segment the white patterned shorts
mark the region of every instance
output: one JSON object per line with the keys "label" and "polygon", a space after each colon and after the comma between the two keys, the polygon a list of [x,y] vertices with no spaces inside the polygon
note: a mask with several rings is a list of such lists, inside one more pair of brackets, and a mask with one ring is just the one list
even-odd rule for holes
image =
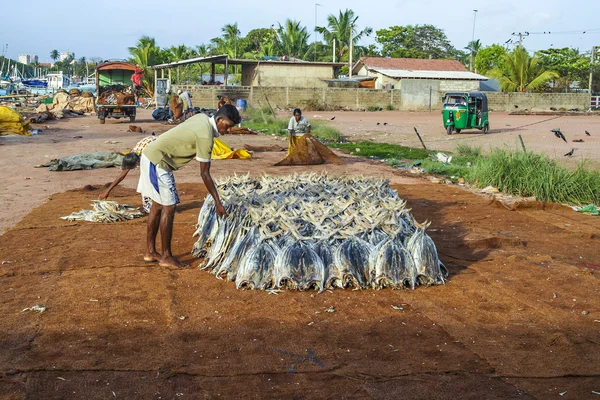
{"label": "white patterned shorts", "polygon": [[180,202],[179,197],[175,183],[173,172],[165,170],[151,162],[146,156],[142,154],[140,162],[140,177],[137,190],[142,196],[150,198],[152,201],[164,206],[176,205]]}

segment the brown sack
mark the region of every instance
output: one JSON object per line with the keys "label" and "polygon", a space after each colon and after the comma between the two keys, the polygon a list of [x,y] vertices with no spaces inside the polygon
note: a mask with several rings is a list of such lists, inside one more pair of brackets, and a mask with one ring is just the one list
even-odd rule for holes
{"label": "brown sack", "polygon": [[318,165],[327,162],[338,164],[343,164],[343,161],[328,148],[311,135],[310,134],[306,134],[298,139],[294,151],[281,161],[275,164],[275,166],[304,165]]}

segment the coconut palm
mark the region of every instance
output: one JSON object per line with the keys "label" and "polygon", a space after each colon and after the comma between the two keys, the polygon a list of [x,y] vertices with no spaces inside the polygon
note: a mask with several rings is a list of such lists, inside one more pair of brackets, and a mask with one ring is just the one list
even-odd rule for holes
{"label": "coconut palm", "polygon": [[474,61],[477,55],[477,54],[482,47],[481,41],[478,39],[468,43],[468,45],[464,48],[470,52],[470,71],[473,71],[474,67]]}
{"label": "coconut palm", "polygon": [[135,47],[129,47],[128,49],[131,56],[130,61],[144,68],[144,74],[142,84],[143,89],[150,95],[154,94],[153,85],[154,82],[148,69],[149,66],[155,65],[161,63],[161,50],[156,44],[155,39],[148,36],[142,36]]}
{"label": "coconut palm", "polygon": [[327,18],[328,23],[327,27],[317,27],[316,30],[323,35],[324,39],[331,48],[335,39],[336,53],[336,60],[347,60],[349,53],[350,39],[351,35],[353,45],[363,37],[371,34],[373,30],[371,27],[366,27],[360,31],[356,31],[356,24],[358,17],[355,15],[353,10],[347,9],[339,12],[338,18],[331,13]]}
{"label": "coconut palm", "polygon": [[58,50],[52,50],[50,53],[50,58],[54,61],[55,61],[59,58],[59,54]]}
{"label": "coconut palm", "polygon": [[532,91],[540,88],[549,81],[558,77],[557,73],[553,71],[544,71],[539,64],[537,57],[530,56],[526,49],[522,47],[517,47],[512,53],[506,54],[503,58],[505,68],[502,69],[496,68],[490,71],[489,75],[498,80],[502,91],[507,92],[523,92]]}
{"label": "coconut palm", "polygon": [[309,48],[308,41],[310,37],[306,27],[301,26],[300,21],[298,21],[287,19],[282,27],[281,23],[276,30],[277,38],[277,47],[280,53],[280,54],[290,56],[297,58],[304,58],[306,55]]}

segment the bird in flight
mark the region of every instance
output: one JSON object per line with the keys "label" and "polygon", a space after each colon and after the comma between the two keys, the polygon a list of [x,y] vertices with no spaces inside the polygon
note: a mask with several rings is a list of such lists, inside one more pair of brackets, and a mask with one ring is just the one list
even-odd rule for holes
{"label": "bird in flight", "polygon": [[586,129],[585,133],[587,136],[591,136],[591,135]]}
{"label": "bird in flight", "polygon": [[561,139],[566,142],[567,142],[566,138],[565,137],[562,132],[561,132],[559,128],[558,129],[554,129],[550,130],[555,134],[556,137]]}
{"label": "bird in flight", "polygon": [[573,154],[575,149],[573,148],[574,149],[570,149],[572,150],[564,155],[565,156],[571,157]]}
{"label": "bird in flight", "polygon": [[330,118],[330,120],[334,120],[335,118],[335,116],[334,116]]}

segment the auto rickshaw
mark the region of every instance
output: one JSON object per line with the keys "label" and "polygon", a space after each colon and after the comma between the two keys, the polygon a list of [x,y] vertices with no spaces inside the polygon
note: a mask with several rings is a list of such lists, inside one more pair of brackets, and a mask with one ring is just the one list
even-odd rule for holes
{"label": "auto rickshaw", "polygon": [[488,109],[488,104],[486,94],[479,92],[449,92],[444,95],[443,100],[443,123],[448,135],[451,135],[454,129],[458,134],[464,129],[469,129],[476,128],[487,134],[489,130]]}

